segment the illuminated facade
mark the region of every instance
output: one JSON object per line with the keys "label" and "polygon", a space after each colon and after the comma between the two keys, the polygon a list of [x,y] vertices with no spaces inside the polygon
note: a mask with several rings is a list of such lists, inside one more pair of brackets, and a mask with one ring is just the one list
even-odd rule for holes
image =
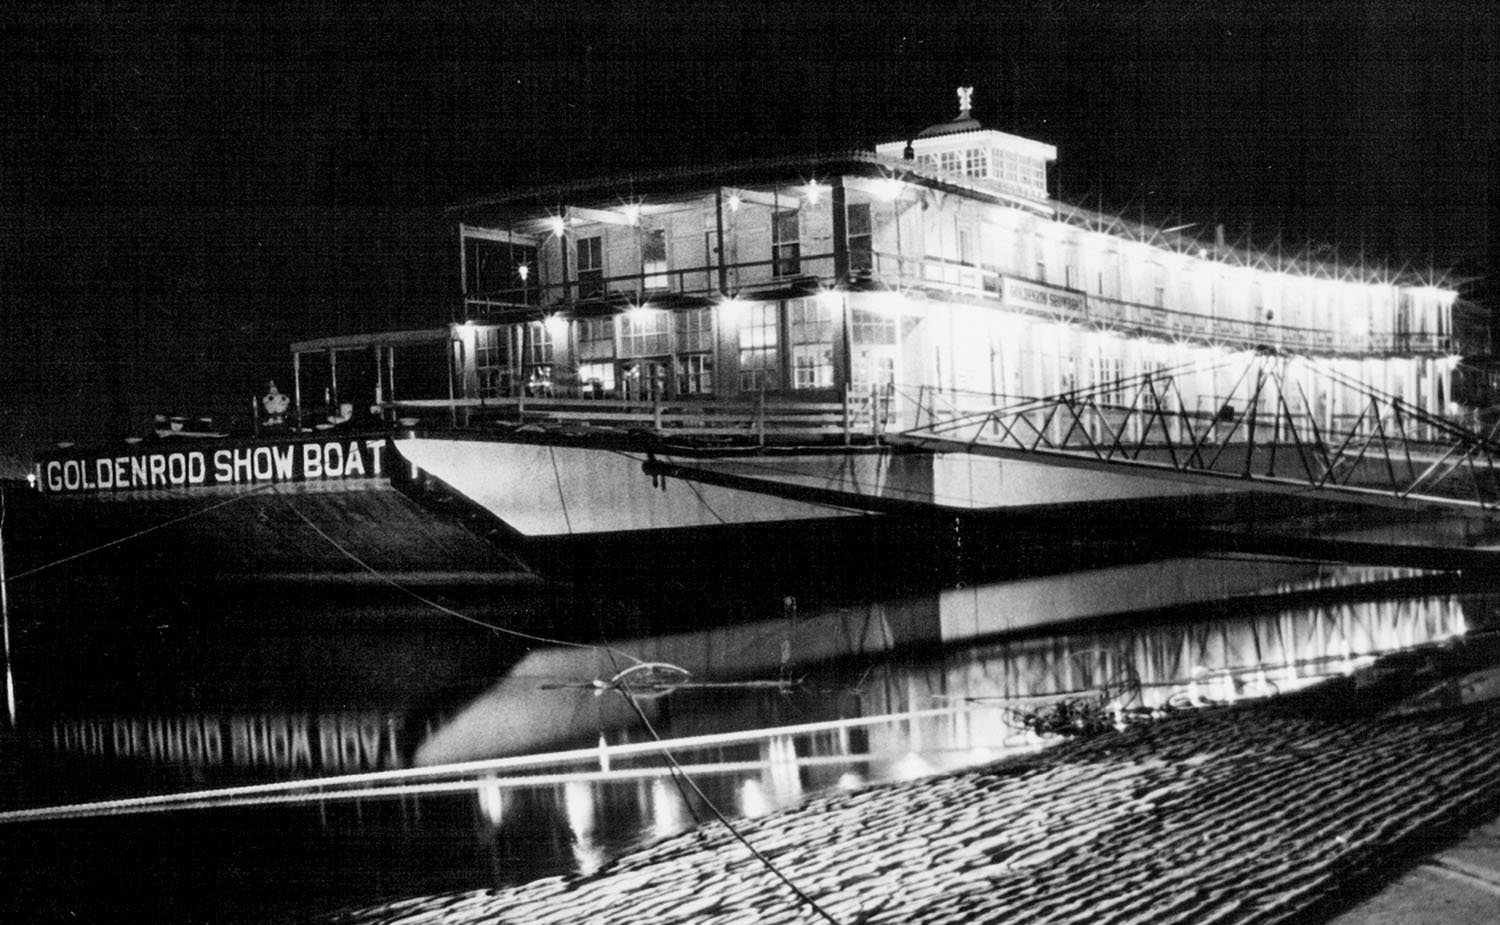
{"label": "illuminated facade", "polygon": [[938,395],[953,407],[1001,404],[1016,397],[1056,395],[1193,363],[1208,371],[1181,380],[1183,412],[1214,413],[1234,390],[1229,373],[1198,360],[1231,351],[1267,348],[1321,359],[1296,371],[1299,388],[1285,393],[1297,413],[1329,426],[1360,413],[1365,396],[1338,383],[1354,380],[1434,416],[1453,415],[1453,293],[1432,278],[1225,245],[1060,203],[1047,197],[1047,170],[1058,154],[1050,145],[982,127],[970,114],[962,91],[958,118],[869,152],[727,164],[610,181],[565,183],[460,207],[464,324],[453,327],[454,399],[538,397],[666,400],[763,398],[835,402],[887,397],[895,422]]}

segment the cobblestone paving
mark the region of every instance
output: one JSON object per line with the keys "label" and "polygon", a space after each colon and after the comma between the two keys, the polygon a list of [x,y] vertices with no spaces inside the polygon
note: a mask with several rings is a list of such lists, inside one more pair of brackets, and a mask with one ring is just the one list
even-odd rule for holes
{"label": "cobblestone paving", "polygon": [[[823,797],[781,813],[737,824],[745,837],[839,923],[1081,922],[1102,923],[1253,923],[1321,920],[1398,875],[1404,862],[1500,811],[1500,711],[1481,710],[1397,719],[1314,720],[1259,708],[1225,710],[1181,717],[967,772]],[[415,898],[337,916],[346,925],[441,923],[783,923],[827,921],[804,904],[721,825],[711,824],[619,859],[587,878],[551,878],[514,888]]]}

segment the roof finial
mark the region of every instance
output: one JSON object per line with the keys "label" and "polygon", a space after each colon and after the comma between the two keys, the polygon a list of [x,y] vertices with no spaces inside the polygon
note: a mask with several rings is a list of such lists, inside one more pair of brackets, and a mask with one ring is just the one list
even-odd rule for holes
{"label": "roof finial", "polygon": [[959,99],[960,117],[966,117],[970,113],[972,97],[974,88],[970,86],[968,87],[957,87],[957,94]]}

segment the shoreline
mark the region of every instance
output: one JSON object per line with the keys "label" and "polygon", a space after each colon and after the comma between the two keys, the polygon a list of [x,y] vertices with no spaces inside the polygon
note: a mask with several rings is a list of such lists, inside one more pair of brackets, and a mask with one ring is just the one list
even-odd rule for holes
{"label": "shoreline", "polygon": [[1329,918],[1374,895],[1434,851],[1457,842],[1469,828],[1500,813],[1500,716],[1489,706],[1390,718],[1309,713],[1305,700],[1287,699],[1184,714],[969,770],[819,797],[771,815],[734,823],[740,834],[827,915],[818,915],[723,826],[713,822],[621,857],[589,876],[554,877],[511,888],[414,897],[325,916],[320,921],[343,923],[587,922],[615,920],[706,923],[811,921],[940,923],[1023,918],[1029,921],[1273,922]]}

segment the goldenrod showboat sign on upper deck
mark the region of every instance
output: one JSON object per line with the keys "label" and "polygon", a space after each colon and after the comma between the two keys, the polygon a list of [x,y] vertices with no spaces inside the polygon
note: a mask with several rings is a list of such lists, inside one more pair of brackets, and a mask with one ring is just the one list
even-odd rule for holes
{"label": "goldenrod showboat sign on upper deck", "polygon": [[36,484],[41,491],[52,494],[172,489],[327,480],[370,479],[384,477],[385,438],[319,435],[310,439],[269,442],[229,442],[207,446],[174,443],[136,444],[109,451],[60,451],[58,455],[38,462],[35,470]]}

